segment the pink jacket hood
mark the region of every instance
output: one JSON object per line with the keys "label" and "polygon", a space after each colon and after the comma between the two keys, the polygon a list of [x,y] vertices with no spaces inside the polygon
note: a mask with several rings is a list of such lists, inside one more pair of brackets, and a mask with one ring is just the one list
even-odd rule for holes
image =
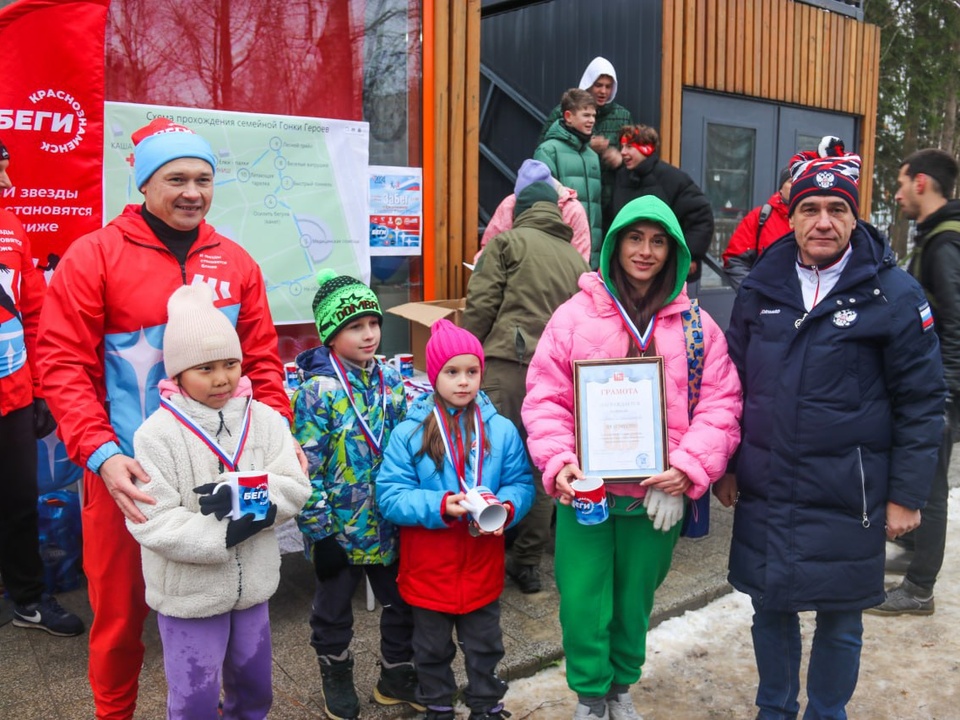
{"label": "pink jacket hood", "polygon": [[[181,395],[185,397],[189,397],[175,381],[166,377],[158,382],[158,389],[161,397],[167,399],[175,395]],[[252,384],[250,380],[247,376],[242,376],[232,396],[233,397],[253,397]]]}
{"label": "pink jacket hood", "polygon": [[[528,448],[536,466],[543,471],[543,483],[548,494],[555,494],[555,476],[566,463],[579,465],[575,435],[573,360],[627,358],[630,338],[599,276],[595,272],[582,275],[579,281],[581,291],[557,309],[545,329],[527,373],[527,394],[522,407],[522,418],[528,433]],[[691,307],[685,288],[660,311],[654,334],[656,353],[664,358],[669,463],[685,472],[693,484],[686,494],[698,499],[726,470],[727,462],[739,443],[742,402],[740,379],[728,354],[723,332],[707,312],[701,309],[704,340],[704,360],[700,399],[691,422],[688,418],[688,375],[686,345],[681,313]],[[642,498],[646,491],[638,484],[617,484],[609,486],[610,493]]]}

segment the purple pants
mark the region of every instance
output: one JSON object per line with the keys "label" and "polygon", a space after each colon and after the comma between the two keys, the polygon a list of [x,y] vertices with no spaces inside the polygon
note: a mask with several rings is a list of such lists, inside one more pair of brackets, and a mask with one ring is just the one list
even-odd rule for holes
{"label": "purple pants", "polygon": [[207,618],[185,619],[157,614],[164,657],[164,664],[168,687],[167,720],[209,720],[216,717],[222,684],[224,693],[223,720],[264,720],[272,705],[272,648],[267,601],[245,610],[239,610]]}

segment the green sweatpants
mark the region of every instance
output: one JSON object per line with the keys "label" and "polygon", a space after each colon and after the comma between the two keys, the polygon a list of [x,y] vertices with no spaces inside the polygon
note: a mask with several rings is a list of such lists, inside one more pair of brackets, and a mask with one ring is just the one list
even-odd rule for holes
{"label": "green sweatpants", "polygon": [[568,686],[579,695],[595,697],[606,695],[612,684],[631,685],[639,680],[646,653],[646,638],[655,592],[667,575],[680,529],[679,523],[668,533],[655,530],[642,505],[628,514],[625,509],[632,499],[620,497],[606,522],[590,526],[578,524],[573,507],[557,505],[555,572],[560,598],[560,613]]}

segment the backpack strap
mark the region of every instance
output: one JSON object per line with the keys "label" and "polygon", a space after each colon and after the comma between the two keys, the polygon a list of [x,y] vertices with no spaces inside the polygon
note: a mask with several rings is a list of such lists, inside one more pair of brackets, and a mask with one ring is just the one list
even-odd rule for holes
{"label": "backpack strap", "polygon": [[704,344],[703,331],[699,303],[695,297],[691,302],[691,309],[681,313],[686,344],[688,368],[688,415],[691,420],[700,398],[700,393],[703,376]]}
{"label": "backpack strap", "polygon": [[925,255],[924,250],[930,247],[937,236],[945,232],[953,232],[960,235],[960,220],[947,220],[936,225],[926,236],[923,244],[915,247],[907,259],[907,270],[921,285],[930,305],[936,310],[937,303],[931,293],[928,293],[922,278],[924,274],[923,264]]}
{"label": "backpack strap", "polygon": [[761,232],[764,225],[769,218],[772,212],[772,205],[769,203],[764,203],[758,217],[758,224],[756,232],[755,248],[759,256],[759,245]]}
{"label": "backpack strap", "polygon": [[[704,341],[700,307],[697,299],[691,299],[691,309],[681,313],[686,344],[688,367],[688,414],[691,421],[700,397],[703,375],[704,353]],[[709,515],[710,493],[707,492],[697,500],[687,502],[685,514],[681,529],[681,536],[695,538],[706,536],[709,531]]]}

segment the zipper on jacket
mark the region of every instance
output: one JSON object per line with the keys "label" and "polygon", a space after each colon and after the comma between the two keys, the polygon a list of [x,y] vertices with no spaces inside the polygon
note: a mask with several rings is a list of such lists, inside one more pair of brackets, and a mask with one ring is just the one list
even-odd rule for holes
{"label": "zipper on jacket", "polygon": [[857,446],[857,454],[861,486],[862,508],[862,525],[865,529],[870,527],[871,523],[868,516],[867,507],[867,502],[865,484],[865,475],[863,466],[861,446]]}
{"label": "zipper on jacket", "polygon": [[243,566],[240,560],[240,555],[239,544],[235,546],[235,559],[238,570],[238,586],[237,601],[239,602],[243,594]]}

